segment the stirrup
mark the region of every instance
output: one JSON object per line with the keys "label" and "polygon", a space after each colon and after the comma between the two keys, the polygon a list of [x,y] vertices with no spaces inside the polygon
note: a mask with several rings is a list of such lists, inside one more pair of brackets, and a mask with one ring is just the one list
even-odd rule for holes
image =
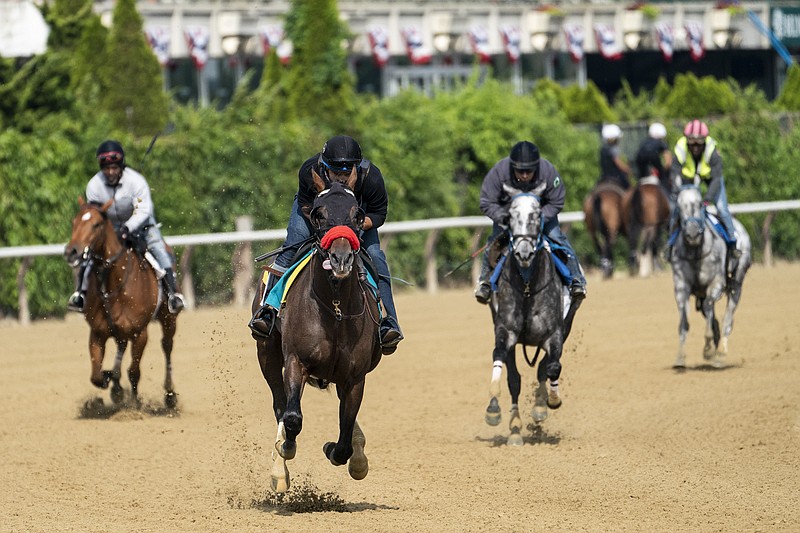
{"label": "stirrup", "polygon": [[168,311],[172,314],[178,314],[185,306],[185,302],[182,294],[178,293],[174,293],[174,294],[168,297]]}
{"label": "stirrup", "polygon": [[277,314],[275,309],[268,305],[264,305],[256,311],[248,324],[251,331],[251,334],[256,340],[265,339],[270,336],[274,328],[276,316]]}
{"label": "stirrup", "polygon": [[390,323],[386,323],[381,326],[379,330],[381,341],[381,347],[383,355],[390,355],[395,352],[400,341],[401,341],[405,338],[399,328]]}
{"label": "stirrup", "polygon": [[82,313],[85,302],[83,295],[79,291],[75,291],[68,299],[67,308],[68,310]]}
{"label": "stirrup", "polygon": [[485,305],[488,304],[491,298],[491,286],[486,282],[481,282],[475,291],[474,296],[478,302]]}

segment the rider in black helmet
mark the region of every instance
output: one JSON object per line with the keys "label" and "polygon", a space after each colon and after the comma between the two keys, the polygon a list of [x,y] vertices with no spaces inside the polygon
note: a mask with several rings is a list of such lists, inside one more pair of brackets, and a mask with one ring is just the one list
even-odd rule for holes
{"label": "rider in black helmet", "polygon": [[[312,228],[302,209],[311,205],[317,194],[312,178],[312,169],[328,184],[335,181],[346,182],[353,168],[357,170],[357,179],[354,192],[360,207],[365,211],[365,220],[361,237],[362,245],[372,261],[378,274],[378,287],[382,303],[387,315],[381,321],[380,330],[383,355],[394,353],[399,342],[404,338],[399,326],[391,288],[390,275],[385,255],[381,248],[377,229],[383,224],[387,216],[388,198],[383,177],[379,169],[368,160],[363,159],[360,146],[352,137],[340,135],[331,138],[323,146],[321,151],[305,161],[298,172],[299,185],[287,227],[287,237],[282,247],[284,252],[277,256],[272,268],[283,272],[291,265],[298,247],[312,235]],[[254,315],[249,324],[254,336],[263,337],[271,333],[276,311],[264,302]],[[278,277],[270,273],[265,294],[273,287]]]}
{"label": "rider in black helmet", "polygon": [[[573,298],[586,298],[586,282],[574,251],[567,238],[560,230],[558,216],[564,205],[565,187],[557,171],[548,160],[541,158],[538,147],[530,141],[521,141],[514,145],[508,157],[500,160],[485,176],[480,195],[480,210],[494,221],[492,233],[489,238],[489,244],[508,229],[510,198],[503,188],[503,183],[523,191],[529,191],[544,182],[546,186],[541,196],[542,214],[544,223],[543,232],[551,241],[565,248],[568,255],[567,265],[572,279],[570,291]],[[479,303],[487,304],[491,296],[489,256],[490,245],[486,247],[486,251],[483,255],[482,267],[475,295]]]}

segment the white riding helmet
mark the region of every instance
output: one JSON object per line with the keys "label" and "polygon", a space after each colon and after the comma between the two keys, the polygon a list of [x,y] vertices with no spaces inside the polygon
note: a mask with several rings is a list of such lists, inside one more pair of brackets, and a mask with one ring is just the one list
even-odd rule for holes
{"label": "white riding helmet", "polygon": [[619,126],[615,124],[608,124],[603,126],[601,133],[603,140],[607,141],[615,139],[618,139],[622,137],[622,132]]}
{"label": "white riding helmet", "polygon": [[649,136],[656,139],[662,139],[666,138],[667,131],[664,125],[660,123],[656,122],[650,125],[648,132]]}

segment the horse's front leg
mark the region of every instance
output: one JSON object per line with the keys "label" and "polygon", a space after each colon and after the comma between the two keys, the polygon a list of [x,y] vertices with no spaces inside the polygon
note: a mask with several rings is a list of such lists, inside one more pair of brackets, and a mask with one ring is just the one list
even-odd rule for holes
{"label": "horse's front leg", "polygon": [[141,373],[140,366],[141,361],[148,339],[147,329],[146,328],[133,337],[131,345],[131,355],[132,353],[131,363],[128,370],[128,375],[131,386],[131,396],[135,404],[139,404],[138,389],[138,384],[140,380]]}
{"label": "horse's front leg", "polygon": [[521,435],[522,421],[519,412],[518,402],[521,389],[521,378],[516,365],[515,346],[511,346],[508,350],[506,356],[507,381],[511,398],[511,405],[509,425],[510,434],[507,440],[507,445],[520,446],[524,443]]}
{"label": "horse's front leg", "polygon": [[122,361],[128,344],[126,340],[116,339],[117,350],[112,371],[108,372],[109,377],[112,383],[111,392],[111,399],[114,404],[118,404],[122,402],[124,398],[124,394],[123,389],[120,383]]}
{"label": "horse's front leg", "polygon": [[106,335],[92,331],[89,338],[89,347],[91,367],[90,382],[100,389],[106,389],[110,380],[111,372],[103,372],[102,368],[105,352],[105,346],[108,337]]}
{"label": "horse's front leg", "polygon": [[549,339],[544,343],[543,348],[547,354],[542,360],[537,370],[537,375],[541,382],[547,381],[547,393],[546,404],[551,409],[556,409],[560,407],[562,403],[559,388],[559,380],[562,368],[560,361],[563,349],[563,334],[557,331],[551,335]]}
{"label": "horse's front leg", "polygon": [[[487,424],[493,426],[498,425],[501,419],[501,411],[499,405],[500,385],[501,381],[503,364],[505,363],[509,352],[509,348],[513,348],[517,340],[517,336],[503,325],[495,325],[495,346],[493,352],[493,365],[490,386],[490,402],[486,410],[485,419]],[[498,322],[505,319],[498,316],[496,319]]]}
{"label": "horse's front leg", "polygon": [[723,319],[722,334],[718,349],[718,358],[725,358],[728,353],[728,339],[732,331],[734,319],[734,314],[738,304],[741,294],[741,283],[732,280],[726,290],[727,292],[727,301],[725,314]]}
{"label": "horse's front leg", "polygon": [[162,335],[161,344],[165,359],[165,377],[163,386],[165,393],[165,404],[167,408],[174,409],[177,405],[177,395],[174,390],[174,386],[172,378],[172,371],[171,356],[176,328],[177,316],[167,312],[161,320],[162,328]]}
{"label": "horse's front leg", "polygon": [[293,459],[296,453],[296,439],[302,428],[301,397],[308,377],[308,373],[295,354],[290,354],[285,358],[284,371],[284,388],[287,399],[286,410],[282,418],[286,435],[286,439],[278,451],[283,458],[288,460]]}
{"label": "horse's front leg", "polygon": [[346,464],[353,454],[353,436],[356,419],[362,401],[365,382],[363,378],[358,382],[348,388],[337,385],[337,391],[339,398],[339,437],[336,443],[328,442],[322,447],[326,456],[334,466],[340,466]]}
{"label": "horse's front leg", "polygon": [[[684,369],[686,366],[685,342],[689,329],[688,317],[689,307],[689,294],[682,280],[676,280],[675,298],[679,314],[679,344],[677,357],[673,364],[673,368],[678,369]],[[678,268],[673,264],[673,269]]]}

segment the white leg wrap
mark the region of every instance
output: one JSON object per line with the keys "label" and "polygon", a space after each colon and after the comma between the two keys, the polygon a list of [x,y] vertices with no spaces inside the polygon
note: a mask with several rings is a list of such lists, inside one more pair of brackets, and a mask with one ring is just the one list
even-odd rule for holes
{"label": "white leg wrap", "polygon": [[501,379],[502,371],[502,362],[496,361],[494,364],[492,372],[492,381],[498,381]]}

